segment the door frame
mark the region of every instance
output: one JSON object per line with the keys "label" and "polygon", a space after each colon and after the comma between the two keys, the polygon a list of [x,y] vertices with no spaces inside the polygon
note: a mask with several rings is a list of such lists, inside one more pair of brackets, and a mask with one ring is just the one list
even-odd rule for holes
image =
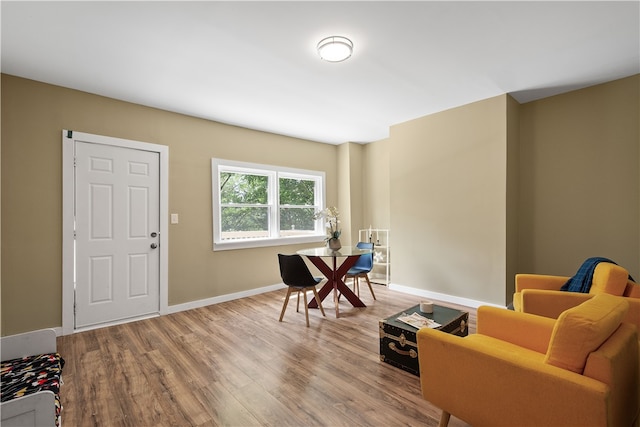
{"label": "door frame", "polygon": [[75,329],[74,300],[74,288],[75,266],[74,260],[75,184],[75,152],[74,147],[76,139],[86,142],[153,152],[157,152],[159,156],[159,175],[160,185],[159,218],[160,224],[159,247],[160,252],[159,279],[159,315],[168,314],[168,255],[169,251],[168,226],[168,196],[169,146],[162,145],[72,131],[62,130],[62,179],[63,183],[62,200],[62,327],[62,335],[72,334],[83,329]]}

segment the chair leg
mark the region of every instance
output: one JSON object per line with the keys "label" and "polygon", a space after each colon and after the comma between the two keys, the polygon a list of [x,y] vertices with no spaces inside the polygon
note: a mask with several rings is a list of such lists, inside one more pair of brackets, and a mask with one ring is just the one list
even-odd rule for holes
{"label": "chair leg", "polygon": [[[354,276],[346,275],[345,276],[343,280],[345,284],[346,285],[349,278],[354,278]],[[338,303],[340,300],[340,298],[342,294],[342,292],[341,291],[338,295]],[[355,281],[353,285],[354,287],[354,294],[355,292]]]}
{"label": "chair leg", "polygon": [[283,318],[287,305],[288,304],[292,289],[293,288],[289,287],[287,289],[287,293],[285,298],[283,306],[279,320],[281,322]]}
{"label": "chair leg", "polygon": [[353,289],[357,296],[360,297],[359,290],[359,279],[358,275],[354,276],[353,277]]}
{"label": "chair leg", "polygon": [[296,312],[299,312],[300,293],[300,291],[298,288],[297,295],[297,301]]}
{"label": "chair leg", "polygon": [[317,291],[316,287],[313,287],[312,289],[316,300],[321,311],[323,316],[326,317],[326,315],[322,305],[322,303],[317,292]]}
{"label": "chair leg", "polygon": [[306,322],[306,326],[309,327],[309,321],[307,297],[307,292],[308,288],[306,288],[302,290],[304,299],[304,303]]}
{"label": "chair leg", "polygon": [[364,274],[364,276],[365,278],[371,293],[374,300],[376,300],[376,298],[370,281],[368,277],[368,274]]}
{"label": "chair leg", "polygon": [[447,427],[450,419],[450,416],[451,414],[443,410],[441,416],[438,426],[439,427]]}

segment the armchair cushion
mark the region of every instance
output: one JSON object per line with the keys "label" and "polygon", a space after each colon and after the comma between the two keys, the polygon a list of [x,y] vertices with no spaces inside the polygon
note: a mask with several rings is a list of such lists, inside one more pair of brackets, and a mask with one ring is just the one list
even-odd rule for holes
{"label": "armchair cushion", "polygon": [[578,373],[582,375],[588,355],[595,350],[612,335],[622,321],[628,310],[628,303],[623,299],[606,294],[599,294],[585,302],[561,313],[556,321],[545,360],[546,363]]}
{"label": "armchair cushion", "polygon": [[[516,345],[540,353],[543,357],[547,352],[549,343],[556,321],[553,319],[548,318],[526,313],[520,313],[495,307],[487,306],[480,306],[477,311],[477,335],[484,335],[498,340],[507,342],[511,345]],[[521,332],[526,329],[526,333]]]}
{"label": "armchair cushion", "polygon": [[627,270],[615,264],[608,262],[601,262],[595,269],[593,273],[593,279],[589,293],[594,294],[605,293],[618,296],[622,296],[625,290],[629,275]]}

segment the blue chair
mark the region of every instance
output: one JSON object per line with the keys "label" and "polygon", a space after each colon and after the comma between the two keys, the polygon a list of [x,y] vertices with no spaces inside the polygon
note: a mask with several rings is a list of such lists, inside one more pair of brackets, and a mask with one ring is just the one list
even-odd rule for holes
{"label": "blue chair", "polygon": [[[376,299],[368,274],[373,269],[373,253],[361,255],[354,265],[354,266],[349,269],[345,276],[345,281],[351,277],[353,280],[353,290],[359,298],[359,278],[364,276],[374,300]],[[356,246],[361,249],[374,249],[374,243],[360,242]]]}
{"label": "blue chair", "polygon": [[297,291],[297,304],[296,311],[299,312],[300,294],[302,291],[304,298],[304,303],[307,328],[309,326],[309,322],[307,296],[307,291],[312,290],[323,316],[326,316],[316,288],[317,284],[322,281],[322,278],[314,278],[301,256],[297,255],[290,255],[278,254],[281,278],[288,288],[279,320],[281,323],[292,291]]}

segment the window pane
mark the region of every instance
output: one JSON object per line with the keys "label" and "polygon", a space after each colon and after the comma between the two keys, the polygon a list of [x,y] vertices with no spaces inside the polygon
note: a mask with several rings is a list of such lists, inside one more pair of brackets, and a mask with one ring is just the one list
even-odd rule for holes
{"label": "window pane", "polygon": [[268,199],[268,176],[256,175],[238,173],[220,172],[220,200],[222,204],[230,204],[234,203],[243,204],[266,204]]}
{"label": "window pane", "polygon": [[269,224],[268,207],[221,207],[221,223],[222,239],[264,238],[269,236],[268,226]]}
{"label": "window pane", "polygon": [[279,178],[280,205],[314,206],[315,202],[315,183],[313,180],[309,180],[285,178]]}
{"label": "window pane", "polygon": [[280,227],[281,235],[285,236],[292,235],[308,234],[314,231],[315,224],[313,218],[314,208],[280,208]]}

